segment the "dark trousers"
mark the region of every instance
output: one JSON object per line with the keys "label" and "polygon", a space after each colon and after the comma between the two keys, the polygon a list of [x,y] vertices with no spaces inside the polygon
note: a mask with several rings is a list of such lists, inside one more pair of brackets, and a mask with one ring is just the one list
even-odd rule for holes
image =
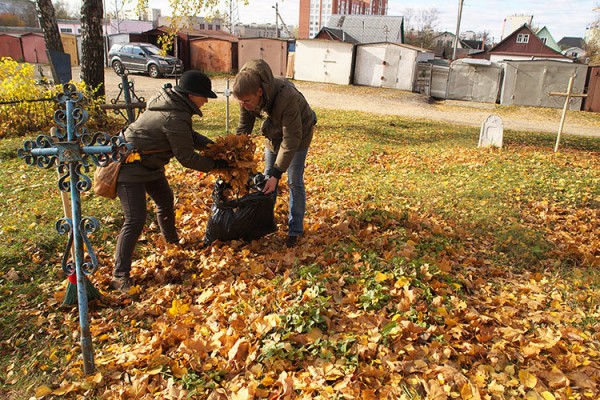
{"label": "dark trousers", "polygon": [[150,182],[118,182],[117,187],[117,194],[120,200],[125,219],[117,240],[115,258],[114,277],[128,277],[130,273],[132,260],[136,244],[143,230],[147,216],[146,203],[146,193],[150,196],[156,205],[156,214],[161,232],[168,243],[178,243],[178,236],[175,226],[174,195],[165,176],[161,178]]}

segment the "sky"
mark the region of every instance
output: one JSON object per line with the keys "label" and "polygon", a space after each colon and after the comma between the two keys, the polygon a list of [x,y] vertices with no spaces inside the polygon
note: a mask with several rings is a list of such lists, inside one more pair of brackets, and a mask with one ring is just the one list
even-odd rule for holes
{"label": "sky", "polygon": [[[508,16],[518,14],[533,15],[533,25],[539,27],[546,26],[556,41],[564,37],[584,37],[586,28],[592,23],[597,15],[593,11],[595,6],[600,7],[600,0],[463,0],[460,32],[471,31],[478,32],[488,31],[496,43],[501,37],[504,18]],[[238,12],[241,23],[275,23],[275,11],[273,7],[278,3],[279,12],[284,22],[288,25],[298,25],[299,0],[248,0],[250,5],[244,6],[242,1],[238,1]],[[411,8],[416,11],[432,8],[439,10],[439,20],[435,27],[437,31],[448,31],[455,34],[457,25],[459,4],[460,0],[428,0],[414,1],[388,0],[388,15],[402,16],[407,8]],[[170,15],[169,0],[149,0],[150,7],[162,9],[164,15]],[[108,10],[115,0],[104,0]],[[80,4],[81,0],[66,0],[72,4]]]}

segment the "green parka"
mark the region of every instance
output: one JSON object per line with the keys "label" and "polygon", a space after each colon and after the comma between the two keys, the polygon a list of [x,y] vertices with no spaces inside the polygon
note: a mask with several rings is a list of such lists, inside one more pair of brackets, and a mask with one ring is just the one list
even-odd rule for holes
{"label": "green parka", "polygon": [[[118,178],[118,182],[147,182],[160,178],[164,173],[164,168],[173,156],[185,167],[200,171],[208,172],[215,167],[215,162],[211,159],[201,155],[194,150],[202,150],[211,140],[194,131],[192,125],[192,116],[196,114],[202,116],[201,110],[192,102],[186,94],[179,93],[167,84],[158,94],[149,100],[147,108],[124,132],[125,140],[141,153],[141,161],[123,165]],[[143,152],[165,150],[158,153],[146,154]]]}
{"label": "green parka", "polygon": [[274,77],[270,68],[264,60],[251,60],[246,63],[240,71],[249,70],[254,70],[258,72],[261,78],[261,85],[263,92],[263,97],[260,110],[250,111],[240,105],[240,120],[236,133],[241,134],[252,133],[256,118],[262,118],[263,112],[266,117],[261,127],[261,134],[267,138],[266,147],[277,154],[274,166],[276,171],[267,171],[267,174],[280,178],[282,173],[288,169],[296,151],[307,149],[311,142],[313,135],[313,127],[316,123],[316,115],[303,96],[292,83],[284,79]]}

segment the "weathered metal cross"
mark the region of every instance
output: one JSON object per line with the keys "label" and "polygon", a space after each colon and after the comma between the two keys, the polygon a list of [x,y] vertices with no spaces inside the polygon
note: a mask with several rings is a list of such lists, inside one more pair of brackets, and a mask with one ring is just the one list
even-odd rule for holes
{"label": "weathered metal cross", "polygon": [[[121,160],[130,147],[120,135],[111,137],[108,133],[98,132],[90,135],[84,125],[88,118],[88,114],[84,109],[76,107],[76,103],[82,100],[83,96],[73,84],[64,84],[62,93],[58,93],[57,100],[65,108],[55,111],[54,120],[58,126],[55,139],[42,134],[35,140],[25,141],[23,149],[18,149],[18,156],[30,165],[48,169],[56,165],[58,172],[58,188],[64,192],[70,192],[71,204],[71,219],[67,216],[57,221],[56,228],[60,234],[68,234],[68,241],[61,265],[67,275],[77,274],[77,293],[81,334],[81,343],[84,365],[84,373],[88,375],[95,371],[94,360],[88,317],[88,302],[84,277],[93,273],[98,269],[98,261],[88,236],[99,227],[99,223],[94,217],[81,217],[81,200],[80,193],[89,190],[93,184],[86,174],[92,163],[99,167]],[[74,260],[70,259],[72,245],[74,249]],[[84,244],[87,256],[84,253]]]}
{"label": "weathered metal cross", "polygon": [[[136,118],[136,109],[138,116],[146,106],[145,98],[136,96],[133,82],[128,80],[128,74],[125,68],[122,66],[114,71],[120,76],[122,81],[119,85],[120,90],[116,98],[111,99],[111,104],[104,104],[100,106],[101,109],[106,110],[112,110],[117,114],[119,114],[126,119],[128,125],[134,122]],[[124,103],[120,102],[121,93],[123,95]],[[122,114],[125,109],[126,115]]]}

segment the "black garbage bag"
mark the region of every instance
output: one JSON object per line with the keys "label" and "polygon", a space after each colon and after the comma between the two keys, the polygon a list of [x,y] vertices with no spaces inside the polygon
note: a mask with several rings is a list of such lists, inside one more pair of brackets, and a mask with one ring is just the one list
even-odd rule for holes
{"label": "black garbage bag", "polygon": [[223,181],[217,181],[212,193],[213,203],[211,210],[211,216],[207,224],[204,240],[204,244],[208,245],[216,240],[225,241],[241,239],[248,241],[254,240],[264,236],[276,230],[274,219],[274,207],[276,198],[274,193],[266,195],[261,192],[267,179],[261,173],[249,177],[248,185],[251,191],[248,195],[232,200],[224,199],[223,191],[231,186]]}

